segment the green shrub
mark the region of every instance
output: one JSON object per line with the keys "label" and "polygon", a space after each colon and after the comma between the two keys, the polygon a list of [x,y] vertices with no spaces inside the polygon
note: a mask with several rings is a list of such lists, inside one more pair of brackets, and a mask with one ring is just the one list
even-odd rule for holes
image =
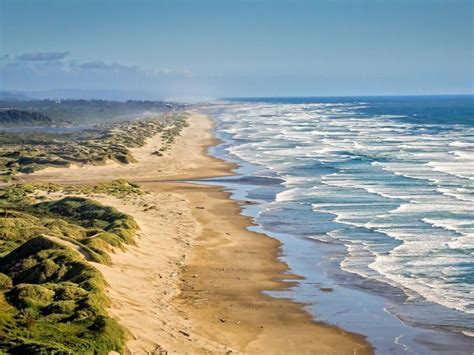
{"label": "green shrub", "polygon": [[98,247],[107,248],[107,245],[115,247],[121,247],[123,240],[122,238],[115,233],[106,232],[102,232],[89,239],[85,239],[84,242],[88,245],[97,245]]}
{"label": "green shrub", "polygon": [[10,289],[13,285],[11,278],[9,276],[2,273],[0,273],[0,290],[5,289]]}
{"label": "green shrub", "polygon": [[[0,353],[71,354],[107,354],[111,351],[121,351],[124,343],[124,333],[116,321],[108,317],[106,310],[109,301],[105,293],[106,282],[101,273],[87,262],[80,253],[90,260],[105,263],[111,262],[107,252],[116,247],[121,247],[126,243],[133,243],[138,226],[133,218],[114,209],[85,198],[69,197],[55,201],[35,203],[30,195],[37,189],[33,186],[23,185],[11,187],[8,191],[0,191]],[[140,189],[125,182],[117,182],[113,187],[109,185],[100,188],[123,195],[128,190]]]}
{"label": "green shrub", "polygon": [[7,299],[10,303],[19,309],[23,309],[30,308],[39,309],[47,306],[53,302],[54,292],[45,287],[41,285],[31,284],[20,284],[15,286],[7,293],[6,292]]}
{"label": "green shrub", "polygon": [[100,272],[81,259],[78,253],[44,236],[39,236],[29,240],[19,247],[0,259],[0,269],[13,280],[14,286],[4,294],[10,305],[0,303],[0,332],[3,336],[0,341],[0,352],[17,353],[36,353],[107,354],[111,351],[121,351],[124,340],[124,333],[115,321],[109,318],[105,309],[108,303],[104,290],[106,283]]}
{"label": "green shrub", "polygon": [[73,300],[59,300],[61,301],[52,302],[52,303],[48,305],[46,312],[49,313],[63,314],[70,315],[75,311],[76,307],[76,302]]}
{"label": "green shrub", "polygon": [[58,285],[52,286],[54,290],[55,294],[55,301],[62,300],[75,300],[83,298],[87,296],[87,291],[78,286],[74,283],[65,281]]}
{"label": "green shrub", "polygon": [[25,308],[20,311],[21,319],[21,320],[25,325],[28,328],[32,327],[36,322],[36,320],[40,317],[39,313],[36,309],[32,308]]}

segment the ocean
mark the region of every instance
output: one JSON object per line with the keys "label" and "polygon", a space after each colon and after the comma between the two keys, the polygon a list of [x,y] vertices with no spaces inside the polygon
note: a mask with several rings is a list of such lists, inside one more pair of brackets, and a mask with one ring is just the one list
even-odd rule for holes
{"label": "ocean", "polygon": [[211,154],[239,165],[236,177],[209,180],[202,183],[223,185],[235,199],[255,202],[243,205],[243,214],[253,217],[253,229],[282,241],[281,257],[293,272],[304,277],[287,291],[271,294],[276,297],[289,297],[304,304],[316,319],[366,336],[380,354],[472,354],[474,347],[474,96],[421,96],[414,97],[271,98],[233,99],[209,111],[216,124],[215,134],[223,143],[211,149]]}

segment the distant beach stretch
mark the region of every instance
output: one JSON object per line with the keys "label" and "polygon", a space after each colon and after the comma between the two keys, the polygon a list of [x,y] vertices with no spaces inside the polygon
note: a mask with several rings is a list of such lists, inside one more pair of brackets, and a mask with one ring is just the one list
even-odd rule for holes
{"label": "distant beach stretch", "polygon": [[[107,294],[111,302],[108,311],[126,331],[127,337],[125,348],[129,353],[215,353],[235,352],[252,353],[287,353],[372,354],[372,347],[363,336],[318,322],[298,303],[289,299],[272,297],[265,294],[269,291],[279,292],[287,289],[300,278],[288,272],[288,267],[278,259],[281,243],[264,235],[246,230],[253,222],[241,215],[239,204],[229,199],[223,189],[182,181],[235,175],[230,171],[237,166],[208,156],[207,147],[220,143],[211,134],[212,124],[208,117],[194,112],[187,119],[188,125],[161,157],[151,154],[163,145],[161,134],[148,139],[143,148],[131,148],[131,155],[138,161],[132,164],[108,163],[103,165],[62,168],[48,168],[22,177],[30,183],[49,182],[57,184],[95,184],[113,179],[127,179],[139,184],[146,193],[123,198],[94,192],[92,197],[103,205],[111,206],[135,219],[140,230],[136,244],[110,253],[111,264],[92,263],[103,274],[108,285]],[[59,197],[53,193],[48,198]]]}

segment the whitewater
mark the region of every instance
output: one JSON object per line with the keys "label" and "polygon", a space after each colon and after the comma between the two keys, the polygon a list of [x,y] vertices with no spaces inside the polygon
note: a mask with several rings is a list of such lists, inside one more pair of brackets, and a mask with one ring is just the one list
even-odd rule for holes
{"label": "whitewater", "polygon": [[[261,211],[254,217],[257,223],[276,232],[286,232],[291,228],[291,234],[325,242],[342,244],[347,251],[337,265],[345,272],[401,290],[406,297],[402,303],[409,309],[411,305],[434,304],[432,318],[420,311],[424,324],[438,324],[468,334],[473,333],[474,293],[474,124],[466,110],[461,118],[441,119],[432,112],[432,105],[416,102],[410,112],[410,101],[403,103],[405,108],[402,113],[392,101],[348,100],[321,102],[314,100],[300,100],[245,102],[234,103],[215,111],[213,115],[222,139],[228,143],[223,147],[228,158],[255,166],[252,176],[277,177],[283,181],[274,197],[261,202]],[[441,113],[457,112],[471,105],[459,99],[461,108],[451,110],[457,105],[449,100]],[[416,315],[399,307],[398,316],[416,322]],[[271,222],[278,213],[281,227]],[[310,208],[311,213],[300,211]]]}

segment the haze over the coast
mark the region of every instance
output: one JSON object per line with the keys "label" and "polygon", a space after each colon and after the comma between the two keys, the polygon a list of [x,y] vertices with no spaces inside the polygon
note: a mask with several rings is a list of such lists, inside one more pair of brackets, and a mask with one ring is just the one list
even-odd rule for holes
{"label": "haze over the coast", "polygon": [[473,33],[472,29],[473,3],[469,0],[408,0],[390,1],[364,0],[307,1],[193,0],[135,1],[65,1],[1,0],[0,5],[0,86],[2,90],[28,92],[34,97],[133,98],[154,99],[158,98],[201,99],[236,96],[302,96],[355,95],[445,94],[473,94]]}

